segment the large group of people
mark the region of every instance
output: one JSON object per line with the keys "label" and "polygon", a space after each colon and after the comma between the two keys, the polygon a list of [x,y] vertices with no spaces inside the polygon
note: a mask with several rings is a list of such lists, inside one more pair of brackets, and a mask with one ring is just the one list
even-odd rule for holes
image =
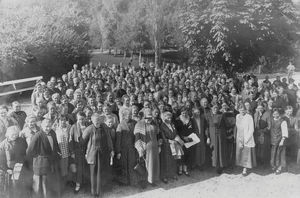
{"label": "large group of people", "polygon": [[0,106],[0,188],[5,188],[7,174],[14,176],[14,167],[17,163],[22,165],[18,182],[18,188],[12,191],[16,194],[19,190],[23,197],[61,197],[66,186],[73,183],[74,193],[78,193],[84,187],[89,186],[92,196],[102,196],[104,190],[109,190],[112,184],[129,185],[145,188],[149,185],[158,185],[162,182],[167,183],[192,174],[195,169],[202,171],[214,166],[217,175],[236,166],[242,167],[241,174],[246,176],[257,166],[271,170],[277,175],[287,170],[289,162],[293,161],[300,164],[300,101],[299,86],[295,84],[291,75],[286,78],[277,77],[272,83],[267,76],[261,83],[254,74],[228,76],[222,73],[208,69],[185,67],[174,64],[168,64],[161,68],[152,64],[130,65],[95,65],[91,63],[80,68],[75,64],[71,71],[59,77],[51,77],[48,82],[38,81],[31,97],[32,108],[25,113],[21,108],[21,104],[17,101],[11,103],[11,110],[5,105]]}

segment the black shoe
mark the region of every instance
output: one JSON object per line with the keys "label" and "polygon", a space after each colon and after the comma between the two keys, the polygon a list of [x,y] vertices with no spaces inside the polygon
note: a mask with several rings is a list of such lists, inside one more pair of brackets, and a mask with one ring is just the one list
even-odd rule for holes
{"label": "black shoe", "polygon": [[182,171],[178,171],[178,175],[180,176],[184,173]]}
{"label": "black shoe", "polygon": [[169,179],[165,178],[161,180],[166,184],[168,184],[168,180]]}
{"label": "black shoe", "polygon": [[139,184],[139,188],[142,189],[146,189],[147,187],[147,183],[145,182],[140,182]]}
{"label": "black shoe", "polygon": [[216,171],[216,173],[220,175],[221,174],[223,173],[223,169],[221,168],[217,168]]}

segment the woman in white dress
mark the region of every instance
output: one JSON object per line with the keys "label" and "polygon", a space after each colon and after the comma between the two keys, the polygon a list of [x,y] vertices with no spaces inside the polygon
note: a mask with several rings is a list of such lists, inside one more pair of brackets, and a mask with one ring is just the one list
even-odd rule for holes
{"label": "woman in white dress", "polygon": [[236,165],[239,166],[243,167],[243,171],[242,173],[244,176],[248,175],[248,169],[250,169],[256,166],[255,144],[253,135],[254,131],[254,123],[253,119],[251,115],[246,113],[246,110],[244,105],[240,105],[239,110],[240,113],[236,116]]}

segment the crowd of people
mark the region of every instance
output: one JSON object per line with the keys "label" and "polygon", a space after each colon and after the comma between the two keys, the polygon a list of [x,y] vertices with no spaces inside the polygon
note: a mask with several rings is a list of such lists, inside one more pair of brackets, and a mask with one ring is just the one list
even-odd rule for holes
{"label": "crowd of people", "polygon": [[222,73],[208,69],[185,67],[174,64],[167,64],[163,69],[152,64],[130,65],[95,65],[91,63],[80,68],[75,64],[71,71],[59,77],[52,77],[48,82],[38,81],[31,97],[32,109],[26,113],[21,109],[21,105],[17,100],[11,104],[11,110],[5,105],[0,106],[0,188],[5,188],[7,174],[14,175],[14,166],[18,163],[22,165],[17,188],[12,190],[15,196],[19,190],[23,197],[61,197],[66,186],[73,183],[74,193],[78,193],[83,187],[90,186],[90,191],[93,196],[103,196],[103,190],[109,190],[112,184],[129,185],[143,188],[173,181],[192,174],[195,169],[204,171],[210,167],[215,167],[216,174],[220,174],[236,166],[242,167],[241,174],[246,176],[257,166],[271,170],[277,175],[287,170],[289,161],[300,163],[300,100],[299,87],[294,82],[292,75],[282,79],[278,77],[272,83],[267,77],[260,83],[255,75],[235,75],[231,78]]}

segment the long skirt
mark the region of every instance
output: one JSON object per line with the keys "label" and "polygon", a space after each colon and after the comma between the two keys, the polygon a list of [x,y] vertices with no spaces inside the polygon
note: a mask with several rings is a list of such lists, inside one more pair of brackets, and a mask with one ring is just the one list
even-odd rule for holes
{"label": "long skirt", "polygon": [[205,163],[206,150],[206,146],[204,142],[204,141],[201,140],[201,142],[195,145],[195,154],[194,158],[195,156],[193,163],[192,161],[192,166],[195,167],[195,166],[200,167],[202,167]]}
{"label": "long skirt", "polygon": [[172,178],[175,176],[176,176],[177,167],[177,163],[173,155],[172,154],[170,147],[170,144],[167,142],[165,142],[161,147],[160,159],[161,165],[161,177],[162,179],[167,178]]}
{"label": "long skirt", "polygon": [[101,195],[103,192],[103,187],[110,183],[112,179],[112,171],[110,165],[110,158],[108,153],[100,153],[100,151],[97,151],[96,153],[95,160],[95,164],[90,164],[90,171],[91,189],[91,193],[94,195]]}
{"label": "long skirt", "polygon": [[127,148],[122,148],[121,153],[121,160],[120,158],[121,164],[121,174],[118,178],[119,181],[124,184],[129,185],[137,185],[139,181],[139,177],[134,170],[134,168],[137,163],[137,159],[138,155],[136,149],[133,147],[129,147]]}
{"label": "long skirt", "polygon": [[267,143],[262,143],[264,144],[257,143],[256,146],[256,154],[258,163],[262,164],[264,165],[269,164],[271,154],[271,150],[270,141],[267,141]]}
{"label": "long skirt", "polygon": [[60,172],[60,176],[64,177],[68,175],[69,162],[69,158],[67,157],[65,158],[61,158],[59,164]]}
{"label": "long skirt", "polygon": [[89,180],[88,166],[86,162],[85,156],[84,155],[84,151],[81,147],[75,149],[75,159],[74,161],[76,165],[76,172],[74,177],[74,181],[77,183],[82,184]]}
{"label": "long skirt", "polygon": [[215,167],[219,168],[220,167],[226,167],[228,165],[227,160],[228,162],[227,158],[228,156],[226,151],[227,147],[226,142],[227,144],[226,139],[222,139],[222,137],[218,135],[216,135],[215,138],[215,142],[213,143],[212,154],[212,166]]}
{"label": "long skirt", "polygon": [[300,149],[298,149],[297,158],[297,164],[299,164],[300,166]]}
{"label": "long skirt", "polygon": [[160,169],[159,154],[158,145],[151,141],[147,143],[146,148],[146,160],[145,162],[148,175],[148,182],[150,183],[154,183],[159,181]]}
{"label": "long skirt", "polygon": [[236,145],[236,165],[239,166],[246,168],[251,168],[256,167],[257,163],[256,162],[255,148],[253,147],[240,147],[237,143]]}

